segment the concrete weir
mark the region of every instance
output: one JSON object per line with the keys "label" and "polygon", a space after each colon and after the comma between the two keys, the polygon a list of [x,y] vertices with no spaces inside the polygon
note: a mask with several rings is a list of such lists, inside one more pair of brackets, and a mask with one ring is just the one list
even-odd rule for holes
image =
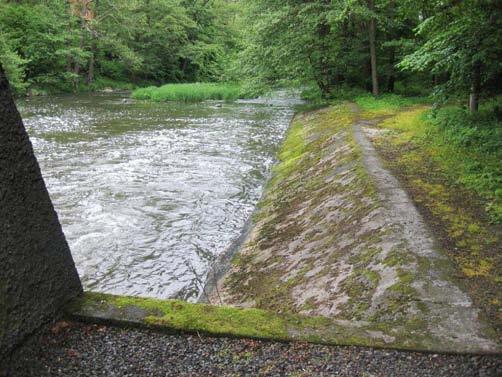
{"label": "concrete weir", "polygon": [[45,323],[62,315],[61,309],[68,301],[81,293],[82,287],[56,213],[51,202],[29,139],[13,100],[5,73],[0,65],[0,259],[1,263],[0,274],[0,376],[5,360],[13,349],[28,335]]}
{"label": "concrete weir", "polygon": [[384,168],[367,134],[379,131],[374,127],[379,120],[359,121],[356,109],[349,105],[341,105],[297,116],[286,141],[281,160],[257,215],[255,227],[234,260],[230,269],[211,294],[210,302],[245,307],[256,307],[277,312],[326,317],[349,329],[355,326],[361,331],[391,347],[448,352],[499,352],[500,346],[490,325],[483,320],[468,294],[461,290],[454,280],[455,272],[450,260],[442,253],[413,203],[395,177]]}

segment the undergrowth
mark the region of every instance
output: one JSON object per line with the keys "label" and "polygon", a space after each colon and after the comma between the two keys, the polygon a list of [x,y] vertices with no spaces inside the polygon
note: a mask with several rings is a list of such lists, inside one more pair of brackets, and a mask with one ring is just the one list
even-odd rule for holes
{"label": "undergrowth", "polygon": [[426,136],[426,140],[434,143],[439,149],[434,158],[439,161],[448,173],[455,181],[464,185],[477,193],[487,200],[486,210],[494,223],[502,223],[502,120],[496,102],[484,104],[478,114],[471,114],[466,110],[455,107],[444,108],[429,116],[430,125]]}

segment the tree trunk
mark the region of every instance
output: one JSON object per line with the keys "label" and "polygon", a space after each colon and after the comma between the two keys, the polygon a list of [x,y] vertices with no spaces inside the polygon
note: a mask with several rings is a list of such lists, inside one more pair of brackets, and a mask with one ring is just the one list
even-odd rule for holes
{"label": "tree trunk", "polygon": [[[73,14],[72,10],[71,5],[70,3],[66,2],[66,6],[68,7],[68,17],[67,34],[68,32],[67,39],[67,46],[68,50],[70,50],[72,46],[72,35],[73,31],[72,24]],[[73,61],[72,57],[71,52],[67,52],[67,63],[66,70],[68,73],[72,71],[72,61]]]}
{"label": "tree trunk", "polygon": [[[372,87],[372,92],[374,96],[378,96],[379,94],[378,76],[377,69],[377,65],[376,46],[375,42],[376,38],[376,21],[374,17],[371,17],[369,24],[369,39],[370,49],[371,65]],[[374,0],[368,0],[368,8],[372,11],[374,11]]]}
{"label": "tree trunk", "polygon": [[477,112],[479,108],[479,99],[481,88],[481,64],[478,60],[474,65],[473,70],[473,79],[471,88],[471,92],[469,100],[469,108],[471,112]]}
{"label": "tree trunk", "polygon": [[323,94],[325,98],[329,98],[331,91],[331,85],[329,61],[328,55],[326,38],[330,35],[330,26],[324,19],[319,26],[319,40],[321,53],[320,62],[320,74],[324,89],[323,90]]}
{"label": "tree trunk", "polygon": [[150,0],[145,0],[145,8],[146,20],[148,28],[151,29],[151,23],[150,6]]}
{"label": "tree trunk", "polygon": [[[79,79],[78,77],[80,73],[80,65],[78,61],[78,59],[75,63],[73,72],[76,76],[73,80],[73,91],[75,94],[78,90],[78,83]],[[83,26],[82,28],[79,41],[79,46],[80,50],[83,50],[84,42],[84,38],[83,31],[84,33]],[[84,22],[82,19],[82,23]]]}
{"label": "tree trunk", "polygon": [[394,92],[395,80],[395,73],[394,69],[395,59],[395,49],[394,47],[390,47],[390,53],[389,60],[390,68],[390,72],[387,84],[387,89],[390,93]]}

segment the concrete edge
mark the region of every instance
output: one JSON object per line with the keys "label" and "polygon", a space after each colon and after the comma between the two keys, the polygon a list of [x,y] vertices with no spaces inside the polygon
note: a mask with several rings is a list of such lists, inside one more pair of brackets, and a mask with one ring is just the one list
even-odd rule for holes
{"label": "concrete edge", "polygon": [[375,329],[364,328],[355,322],[351,324],[323,317],[307,317],[298,315],[273,313],[259,309],[246,309],[224,306],[216,306],[204,304],[194,304],[176,300],[159,300],[155,299],[112,295],[87,292],[67,306],[65,312],[67,319],[93,324],[99,324],[125,328],[143,329],[170,334],[188,334],[241,339],[253,339],[286,343],[293,342],[306,342],[314,344],[337,346],[352,346],[426,353],[482,355],[502,355],[502,350],[451,349],[435,344],[407,339],[403,341],[397,340],[385,341],[385,334],[381,340],[374,337]]}

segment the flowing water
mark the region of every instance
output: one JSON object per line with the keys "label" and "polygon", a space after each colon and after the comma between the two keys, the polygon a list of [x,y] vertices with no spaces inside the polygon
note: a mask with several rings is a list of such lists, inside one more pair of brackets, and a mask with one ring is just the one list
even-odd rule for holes
{"label": "flowing water", "polygon": [[200,295],[201,287],[211,264],[239,235],[260,197],[280,142],[293,114],[292,102],[287,100],[263,101],[243,101],[236,103],[205,102],[196,104],[139,102],[128,100],[126,94],[96,94],[88,95],[34,98],[20,104],[20,109],[30,136],[52,199],[57,211],[85,289],[110,293],[194,300]]}

